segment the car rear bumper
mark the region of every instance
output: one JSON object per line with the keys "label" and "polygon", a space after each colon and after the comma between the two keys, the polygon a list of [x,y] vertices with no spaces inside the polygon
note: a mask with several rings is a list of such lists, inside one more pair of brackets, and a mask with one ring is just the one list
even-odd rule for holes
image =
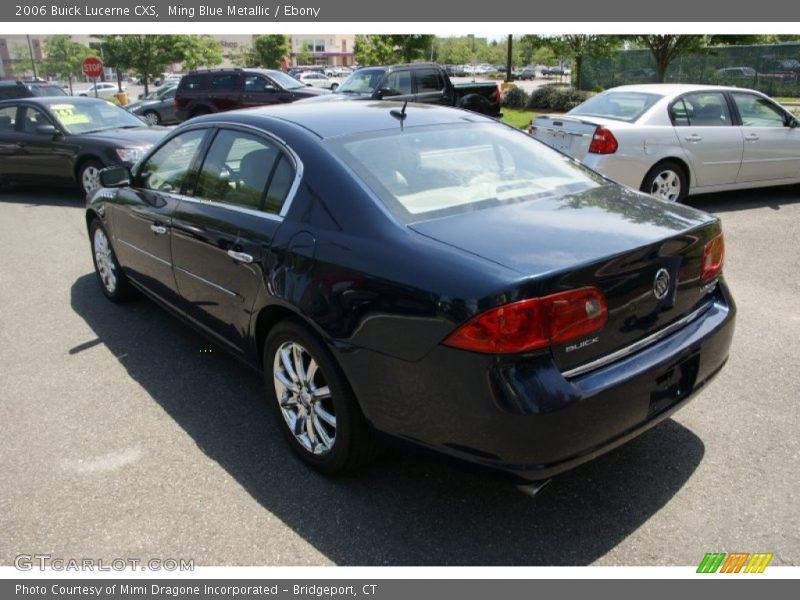
{"label": "car rear bumper", "polygon": [[671,334],[634,353],[581,375],[567,379],[557,368],[549,353],[509,358],[493,357],[439,346],[419,362],[411,363],[364,350],[352,350],[338,355],[366,415],[377,429],[449,455],[531,481],[546,479],[574,467],[616,447],[651,428],[686,404],[725,364],[734,333],[735,305],[722,281],[705,311],[698,318]]}

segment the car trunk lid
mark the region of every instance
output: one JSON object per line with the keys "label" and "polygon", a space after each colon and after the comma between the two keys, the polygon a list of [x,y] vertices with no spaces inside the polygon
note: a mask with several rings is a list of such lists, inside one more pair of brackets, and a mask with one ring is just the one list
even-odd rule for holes
{"label": "car trunk lid", "polygon": [[578,160],[582,160],[588,152],[595,133],[599,127],[610,129],[625,127],[627,123],[605,118],[584,118],[556,115],[540,115],[532,120],[531,134],[534,138],[561,152]]}

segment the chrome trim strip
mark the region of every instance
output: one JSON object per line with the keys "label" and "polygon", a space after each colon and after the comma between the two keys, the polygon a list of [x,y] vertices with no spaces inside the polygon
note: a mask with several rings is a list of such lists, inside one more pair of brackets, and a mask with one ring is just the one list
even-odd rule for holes
{"label": "chrome trim strip", "polygon": [[174,269],[183,273],[206,284],[207,285],[231,296],[235,297],[239,296],[236,293],[210,281],[183,268],[176,266],[175,265]]}
{"label": "chrome trim strip", "polygon": [[638,341],[631,345],[600,358],[562,373],[565,378],[570,378],[578,376],[607,365],[620,359],[636,352],[664,338],[695,320],[705,312],[710,309],[713,303],[708,303],[691,313],[674,322],[660,330]]}
{"label": "chrome trim strip", "polygon": [[120,238],[117,238],[117,241],[140,253],[145,255],[169,267],[173,267],[171,263],[140,248]]}
{"label": "chrome trim strip", "polygon": [[[180,196],[180,202],[192,203],[204,206],[210,206],[229,210],[273,221],[279,222],[283,221],[282,217],[278,215],[257,210],[238,205],[225,203],[188,196]],[[289,197],[287,194],[287,201]]]}

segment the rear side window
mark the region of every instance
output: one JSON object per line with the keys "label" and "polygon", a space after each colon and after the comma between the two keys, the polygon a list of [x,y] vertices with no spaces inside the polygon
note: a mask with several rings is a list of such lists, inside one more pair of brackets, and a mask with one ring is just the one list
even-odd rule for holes
{"label": "rear side window", "polygon": [[187,184],[193,159],[207,130],[202,129],[189,131],[175,137],[159,149],[145,162],[140,171],[139,177],[142,188],[159,191],[179,193]]}
{"label": "rear side window", "polygon": [[435,69],[420,69],[417,73],[417,77],[418,93],[438,92],[443,90],[445,86],[441,73]]}
{"label": "rear side window", "polygon": [[23,86],[14,84],[15,85],[4,85],[0,86],[0,100],[7,99],[13,99],[22,97],[26,97],[30,95],[27,90]]}
{"label": "rear side window", "polygon": [[207,89],[207,79],[204,75],[197,74],[193,75],[188,75],[183,77],[180,83],[180,87],[182,91],[199,91]]}
{"label": "rear side window", "polygon": [[221,130],[214,139],[203,164],[197,186],[196,196],[209,200],[263,211],[275,214],[279,213],[294,177],[294,168],[277,144],[269,140],[239,131]]}
{"label": "rear side window", "polygon": [[732,123],[727,103],[723,94],[716,92],[703,92],[685,95],[672,105],[670,115],[675,126],[728,126]]}
{"label": "rear side window", "polygon": [[0,132],[6,131],[12,131],[14,128],[16,120],[17,107],[14,105],[0,108]]}
{"label": "rear side window", "polygon": [[34,97],[35,96],[41,97],[46,96],[67,96],[66,92],[58,86],[52,85],[33,85],[29,87]]}
{"label": "rear side window", "polygon": [[212,91],[220,92],[225,91],[237,91],[239,84],[239,74],[219,74],[211,76],[210,89]]}

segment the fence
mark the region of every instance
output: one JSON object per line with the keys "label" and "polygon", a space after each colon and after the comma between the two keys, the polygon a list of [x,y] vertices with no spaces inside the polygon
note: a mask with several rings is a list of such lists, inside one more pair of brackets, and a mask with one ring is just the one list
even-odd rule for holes
{"label": "fence", "polygon": [[[775,97],[800,97],[800,43],[785,43],[772,45],[728,46],[712,46],[695,53],[683,55],[674,60],[667,69],[665,79],[666,83],[696,83],[722,85],[730,85],[755,89]],[[591,57],[586,59],[583,65],[580,84],[581,89],[598,91],[625,84],[656,83],[656,64],[649,50],[627,50],[617,52],[611,58],[605,59]]]}

